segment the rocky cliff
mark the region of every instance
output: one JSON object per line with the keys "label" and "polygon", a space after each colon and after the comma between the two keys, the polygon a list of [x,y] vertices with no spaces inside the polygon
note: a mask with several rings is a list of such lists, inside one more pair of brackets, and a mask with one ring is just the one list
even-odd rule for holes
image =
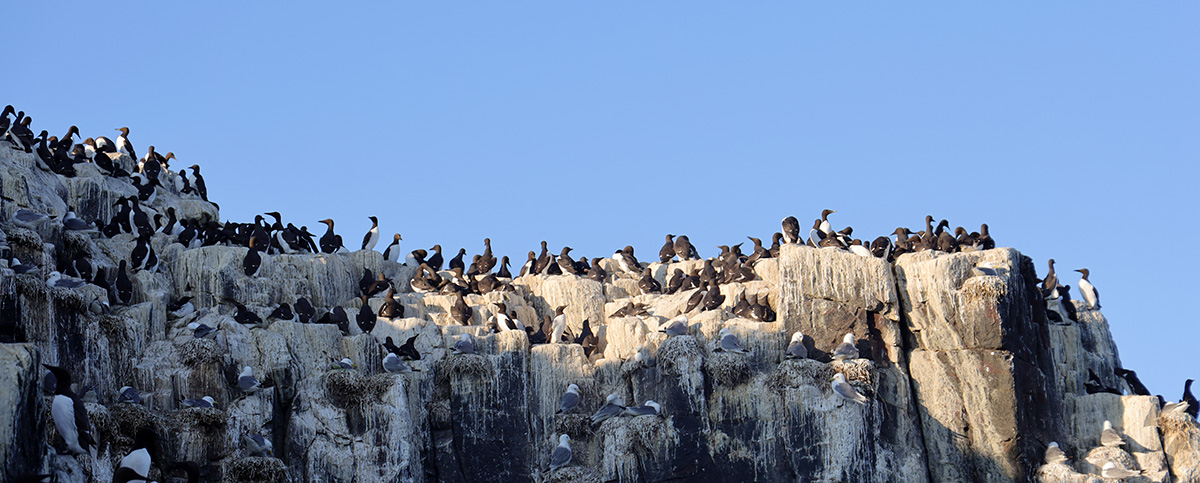
{"label": "rocky cliff", "polygon": [[[150,242],[161,263],[156,270],[131,271],[132,301],[110,304],[110,291],[92,284],[71,288],[47,286],[48,272],[81,254],[111,274],[136,246],[134,235],[65,230],[58,218],[27,224],[13,218],[19,208],[61,218],[71,207],[84,221],[110,220],[118,198],[137,195],[137,189],[85,163],[75,165],[77,176],[65,177],[40,168],[38,157],[0,144],[0,219],[6,256],[39,268],[20,274],[0,266],[0,481],[13,481],[20,473],[53,474],[53,481],[108,482],[139,428],[150,426],[161,436],[161,454],[149,477],[173,482],[165,462],[195,461],[208,481],[827,481],[1101,481],[1101,465],[1111,460],[1145,474],[1129,481],[1200,481],[1200,429],[1187,414],[1162,411],[1155,397],[1134,395],[1113,372],[1121,364],[1104,315],[1079,303],[1075,320],[1050,321],[1037,288],[1033,262],[1013,248],[948,253],[932,250],[898,256],[894,263],[837,249],[784,244],[778,256],[753,263],[753,279],[719,285],[726,300],[713,310],[683,312],[694,289],[670,295],[641,293],[637,275],[622,272],[615,260],[603,260],[604,282],[573,275],[528,275],[511,280],[511,289],[467,296],[469,326],[452,320],[454,296],[414,293],[408,285],[416,270],[369,250],[328,254],[268,254],[253,277],[241,267],[248,248],[232,246],[185,247],[169,234],[155,233]],[[396,286],[404,317],[376,317],[374,330],[268,318],[277,306],[306,298],[321,311],[340,305],[352,316],[360,311],[359,278],[366,268]],[[42,363],[71,369],[80,394],[94,386],[95,401],[85,403],[98,444],[96,456],[69,454],[49,414],[52,394]],[[569,334],[595,331],[595,347],[571,343],[532,344],[525,332],[491,330],[500,303],[525,324],[536,325],[564,305]],[[167,186],[144,209],[155,215],[173,208],[180,219],[220,219],[215,206]],[[653,399],[661,405],[660,416],[618,416],[593,425],[590,417],[612,393],[631,406]],[[421,359],[408,361],[414,372],[384,372],[385,338],[401,343],[412,338]],[[744,296],[757,296],[779,315],[770,322],[735,316],[733,308]],[[868,402],[858,405],[830,389],[832,376],[841,373]],[[854,333],[860,358],[835,362],[830,355],[846,333]],[[656,280],[665,285],[675,268],[696,269],[701,261],[649,264]],[[561,434],[570,435],[572,458],[563,468],[548,469]],[[250,395],[238,389],[237,372],[251,366],[264,387]],[[1100,445],[1101,424],[1107,419],[1127,441],[1121,448]],[[251,456],[246,434],[260,434],[274,445],[269,456]],[[720,352],[720,330],[729,328],[749,353]],[[784,358],[795,331],[804,333],[809,358]],[[580,387],[580,406],[559,414],[562,393],[571,383]],[[453,354],[450,349],[461,333],[474,335],[476,354]],[[1044,456],[1049,442],[1058,442],[1070,460],[1047,465]],[[234,301],[266,320],[261,324],[238,323]],[[669,337],[659,329],[685,314],[687,333]],[[126,385],[141,391],[141,404],[121,401],[118,390]],[[183,400],[212,396],[214,408],[184,407]],[[191,322],[216,328],[215,337],[195,337]],[[170,305],[188,295],[195,310],[171,312]],[[382,293],[366,300],[375,314],[385,301]],[[132,170],[133,161],[124,155],[115,161]],[[629,316],[629,304],[644,304],[644,310]],[[347,369],[335,363],[345,357],[355,364]],[[1097,382],[1109,392],[1087,389]]]}

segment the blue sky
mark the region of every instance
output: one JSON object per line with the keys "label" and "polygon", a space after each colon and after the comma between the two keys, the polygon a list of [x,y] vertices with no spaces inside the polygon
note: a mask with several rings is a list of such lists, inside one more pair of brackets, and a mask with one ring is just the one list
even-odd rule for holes
{"label": "blue sky", "polygon": [[1042,276],[1047,258],[1056,258],[1061,279],[1076,286],[1075,268],[1090,267],[1125,365],[1138,371],[1151,390],[1177,400],[1184,377],[1200,378],[1195,352],[1200,324],[1180,309],[1194,299],[1188,283],[1196,236],[1200,120],[1199,5],[1183,2],[1140,4],[1113,2],[899,5],[650,3],[625,6],[514,2],[468,5],[287,3],[286,8],[250,2],[221,5],[141,4],[134,8],[89,3],[49,8],[34,1],[7,7],[7,39],[22,53],[8,59],[0,85],[6,101],[32,114],[35,126],[59,135],[75,123],[86,136],[115,135],[113,128],[129,125],[134,146],[175,152],[183,166],[199,163],[224,217],[242,221],[273,209],[317,232],[318,220],[332,216],[345,239],[357,243],[376,214],[385,237],[401,232],[407,249],[442,246],[477,253],[489,235],[497,252],[519,260],[541,240],[595,258],[631,243],[648,260],[668,233],[687,234],[705,257],[750,235],[768,238],[785,215],[812,221],[824,207],[839,210],[831,219],[866,239],[923,223],[926,213],[974,229],[986,221],[1000,244],[1032,256]]}

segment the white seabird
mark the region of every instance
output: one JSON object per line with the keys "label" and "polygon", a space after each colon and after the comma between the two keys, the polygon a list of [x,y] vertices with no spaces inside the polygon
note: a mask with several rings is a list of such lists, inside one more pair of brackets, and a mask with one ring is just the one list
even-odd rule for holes
{"label": "white seabird", "polygon": [[856,389],[847,382],[843,374],[837,373],[831,380],[831,388],[840,397],[865,405],[868,403],[868,399],[856,391]]}
{"label": "white seabird", "polygon": [[413,372],[414,370],[400,358],[397,354],[389,352],[383,359],[382,364],[385,370],[390,373],[404,373]]}
{"label": "white seabird", "polygon": [[248,394],[252,394],[256,392],[260,389],[260,382],[253,376],[253,372],[251,366],[246,366],[240,374],[237,381],[239,389],[244,393]]}
{"label": "white seabird", "polygon": [[243,440],[247,452],[250,456],[257,457],[269,457],[273,456],[273,443],[269,440],[258,434],[247,433],[243,435]]}
{"label": "white seabird", "polygon": [[68,211],[63,218],[63,225],[66,230],[71,231],[96,231],[96,227],[76,217],[75,211]]}
{"label": "white seabird", "polygon": [[353,362],[350,358],[344,358],[339,361],[336,361],[337,366],[342,369],[353,369],[355,366]]}
{"label": "white seabird", "polygon": [[1078,287],[1082,296],[1087,304],[1089,309],[1099,309],[1100,307],[1098,291],[1088,279],[1089,275],[1089,270],[1086,268],[1075,270],[1081,273],[1082,277],[1078,283]]}
{"label": "white seabird", "polygon": [[205,324],[196,322],[192,322],[187,325],[187,329],[192,330],[195,338],[215,338],[218,329],[213,328]]}
{"label": "white seabird", "polygon": [[1110,460],[1105,463],[1102,467],[1101,474],[1104,478],[1111,478],[1122,479],[1135,476],[1140,476],[1144,472],[1125,469],[1117,466],[1116,463]]}
{"label": "white seabird", "polygon": [[452,352],[456,354],[475,354],[475,348],[473,340],[470,334],[466,333],[462,333],[452,347]]}
{"label": "white seabird", "polygon": [[744,354],[748,354],[749,352],[741,346],[740,342],[736,336],[727,328],[723,328],[718,332],[719,340],[719,345],[717,350],[721,351]]}
{"label": "white seabird", "polygon": [[73,288],[77,288],[87,283],[81,280],[63,277],[61,273],[57,271],[52,271],[48,277],[46,283],[47,286],[52,287],[65,288],[69,289]]}
{"label": "white seabird", "polygon": [[118,392],[122,402],[134,404],[142,404],[142,399],[139,392],[134,388],[130,386],[122,386]]}
{"label": "white seabird", "polygon": [[1101,444],[1106,447],[1117,447],[1125,444],[1125,442],[1119,433],[1114,430],[1111,422],[1107,420],[1103,422],[1103,427],[1100,439]]}
{"label": "white seabird", "polygon": [[552,453],[550,461],[550,470],[552,471],[568,464],[572,457],[572,451],[570,445],[571,438],[566,434],[562,434],[559,438],[559,444]]}
{"label": "white seabird", "polygon": [[611,393],[606,399],[605,404],[596,411],[591,417],[592,423],[597,424],[616,416],[620,415],[625,408],[622,399],[615,393]]}
{"label": "white seabird", "polygon": [[1068,458],[1066,456],[1059,446],[1057,442],[1051,442],[1047,448],[1045,454],[1045,461],[1049,464],[1066,463]]}
{"label": "white seabird", "polygon": [[659,329],[659,331],[665,333],[669,336],[687,335],[688,331],[688,320],[686,316],[681,316],[671,321]]}
{"label": "white seabird", "polygon": [[661,415],[661,406],[656,402],[652,400],[647,400],[643,406],[631,406],[626,408],[622,411],[622,415],[635,417],[649,415]]}
{"label": "white seabird", "polygon": [[[148,448],[157,442],[157,436],[149,427],[143,427],[136,433],[134,449],[120,461],[118,468],[128,468],[134,471],[139,475],[148,475],[152,461]],[[128,482],[146,483],[146,479],[132,479]]]}
{"label": "white seabird", "polygon": [[555,316],[552,323],[549,342],[553,344],[561,343],[563,334],[566,329],[566,317],[565,313],[560,313]]}
{"label": "white seabird", "polygon": [[215,408],[215,403],[214,399],[210,396],[206,395],[199,399],[184,399],[182,403],[185,407],[200,408]]}
{"label": "white seabird", "polygon": [[804,334],[800,331],[793,332],[793,334],[784,356],[789,359],[806,359],[808,354],[806,346],[803,343]]}
{"label": "white seabird", "polygon": [[986,262],[981,262],[974,266],[974,271],[984,276],[997,276],[998,272],[995,266],[995,262],[988,261]]}
{"label": "white seabird", "polygon": [[843,342],[838,345],[833,352],[833,356],[835,360],[842,361],[849,359],[859,359],[859,352],[855,346],[856,340],[853,333],[848,333],[843,337]]}
{"label": "white seabird", "polygon": [[566,390],[561,397],[560,407],[556,413],[563,413],[571,410],[578,406],[581,400],[580,388],[575,384],[569,384]]}

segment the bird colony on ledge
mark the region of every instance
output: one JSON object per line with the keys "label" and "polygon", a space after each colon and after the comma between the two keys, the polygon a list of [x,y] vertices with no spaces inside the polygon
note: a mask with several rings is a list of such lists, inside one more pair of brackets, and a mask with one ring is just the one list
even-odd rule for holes
{"label": "bird colony on ledge", "polygon": [[[383,238],[377,217],[361,241],[348,244],[328,218],[320,236],[272,211],[245,223],[219,221],[197,164],[175,171],[176,155],[150,146],[139,154],[123,126],[117,138],[85,138],[74,125],[60,138],[32,130],[30,117],[7,106],[0,118],[0,150],[34,152],[38,169],[66,178],[99,172],[111,188],[91,207],[68,206],[60,213],[21,207],[4,211],[2,255],[13,275],[77,294],[78,303],[95,317],[124,312],[144,320],[162,320],[160,337],[179,347],[182,364],[220,363],[225,384],[208,384],[208,393],[178,394],[186,388],[140,388],[127,370],[118,390],[104,389],[88,379],[98,370],[78,368],[94,354],[70,358],[64,346],[42,354],[48,361],[41,390],[54,427],[52,445],[59,458],[75,458],[83,472],[100,482],[182,478],[197,482],[214,462],[181,459],[182,453],[166,447],[171,429],[153,424],[116,428],[109,417],[99,425],[87,403],[107,402],[113,414],[157,400],[153,408],[193,412],[195,423],[240,428],[236,440],[261,474],[285,471],[272,446],[284,436],[271,434],[269,421],[235,421],[243,411],[221,412],[269,390],[279,393],[277,368],[256,367],[258,347],[230,348],[225,355],[213,351],[278,323],[328,324],[346,338],[368,336],[350,350],[344,341],[313,349],[326,356],[328,384],[363,384],[366,376],[394,381],[435,370],[429,360],[434,353],[444,368],[498,377],[478,356],[544,345],[575,347],[586,361],[616,360],[623,374],[680,364],[671,358],[685,349],[703,354],[711,385],[737,386],[750,370],[766,371],[758,335],[748,344],[745,326],[722,323],[732,318],[768,324],[778,321],[781,250],[832,250],[892,263],[903,255],[928,251],[951,253],[991,250],[997,247],[985,223],[975,232],[928,215],[916,233],[905,227],[869,240],[855,238],[851,227],[836,229],[826,208],[803,234],[799,219],[789,216],[767,244],[752,236],[745,254],[742,243],[720,245],[717,256],[703,259],[688,236],[668,234],[652,263],[641,262],[630,245],[606,257],[584,257],[563,246],[555,253],[544,241],[516,268],[507,256],[496,257],[486,237],[481,253],[469,257],[463,247],[446,260],[442,246],[403,251],[401,233],[394,234],[376,263],[364,263]],[[610,420],[646,420],[646,428],[661,428],[676,407],[652,400],[626,401],[629,391],[600,392],[600,386],[583,380],[548,388],[556,400],[549,438],[531,464],[542,480],[553,481],[557,472],[588,472],[599,456],[578,457],[576,445]],[[878,388],[879,342],[862,331],[817,340],[796,329],[779,343],[787,347],[769,365],[790,364],[821,376],[833,411],[870,411],[881,402]],[[1073,466],[1059,443],[1047,441],[1039,476],[1048,481],[1084,470],[1109,481],[1142,475],[1136,460],[1121,448],[1127,441],[1105,420],[1088,466]],[[1100,309],[1099,293],[1083,267],[1076,285],[1086,307],[1077,307],[1049,259],[1047,275],[1035,281],[1050,324],[1067,324],[1079,320],[1078,311]],[[302,256],[345,259],[338,280],[358,281],[292,298]],[[239,261],[216,260],[241,272],[213,277],[174,261],[214,255],[196,253],[213,246],[245,247]],[[1112,376],[1119,376],[1133,394],[1149,395],[1132,371],[1115,366],[1112,374],[1089,374],[1086,393],[1125,393]],[[32,233],[63,241],[38,258],[19,258],[15,241]],[[1163,413],[1194,419],[1200,406],[1190,394],[1190,380],[1180,403],[1163,403]],[[170,295],[163,314],[136,310],[152,289]],[[12,481],[48,481],[62,463],[9,476]],[[973,277],[996,277],[1009,269],[994,261],[980,261],[969,268]],[[579,292],[579,287],[592,287],[602,302],[598,305]],[[113,453],[103,458],[96,452],[102,439]],[[566,427],[569,417],[579,417],[585,429]],[[121,451],[116,453],[117,436],[96,433],[121,430]],[[10,334],[5,343],[36,338]],[[618,326],[606,322],[621,318],[635,320]],[[223,467],[227,480],[238,468]],[[596,285],[560,282],[586,279]]]}

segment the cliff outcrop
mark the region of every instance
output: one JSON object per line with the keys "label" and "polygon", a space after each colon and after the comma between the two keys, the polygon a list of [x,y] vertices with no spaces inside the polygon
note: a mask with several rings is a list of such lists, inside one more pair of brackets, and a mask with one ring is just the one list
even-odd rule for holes
{"label": "cliff outcrop", "polygon": [[[1110,459],[1146,474],[1136,481],[1200,481],[1200,431],[1192,417],[1162,410],[1156,398],[1131,394],[1114,371],[1121,364],[1104,315],[1079,303],[1076,320],[1050,321],[1037,288],[1033,261],[1013,248],[948,253],[932,250],[902,255],[894,262],[835,249],[784,243],[777,256],[754,263],[752,279],[719,284],[726,300],[711,310],[685,310],[696,288],[668,295],[641,293],[636,276],[606,258],[603,282],[573,275],[527,275],[510,280],[509,289],[463,297],[471,311],[468,326],[452,319],[455,296],[413,292],[409,283],[417,270],[369,250],[322,254],[267,254],[254,277],[243,273],[244,246],[186,247],[166,232],[149,238],[160,266],[131,272],[133,295],[128,304],[111,304],[109,290],[91,284],[70,288],[47,286],[48,272],[83,253],[96,268],[113,274],[138,244],[133,235],[64,230],[60,218],[71,208],[85,221],[112,219],[118,198],[138,195],[136,189],[83,162],[69,178],[40,169],[38,157],[0,145],[0,226],[5,255],[39,267],[19,275],[7,264],[0,271],[0,482],[22,473],[54,474],[53,481],[108,482],[140,427],[151,426],[161,437],[161,460],[197,462],[204,479],[215,481],[881,481],[1100,481],[1100,467]],[[80,393],[93,386],[96,400],[86,404],[98,443],[96,456],[68,454],[49,413],[52,394],[42,363],[72,370]],[[500,302],[521,322],[536,328],[563,305],[568,334],[595,332],[596,344],[534,343],[525,332],[491,330]],[[355,324],[364,269],[394,285],[404,317],[377,317],[369,334]],[[152,217],[173,210],[180,219],[220,220],[215,205],[163,186],[145,207]],[[346,326],[272,319],[274,309],[304,298],[322,312],[340,306],[351,316]],[[656,401],[662,414],[591,420],[610,394],[631,406]],[[400,344],[412,338],[420,359],[407,361],[413,372],[384,371],[385,339]],[[778,315],[771,322],[735,315],[737,302],[753,295]],[[700,268],[700,261],[648,264],[654,278],[665,286],[674,270]],[[562,434],[570,435],[572,456],[566,467],[550,470],[550,458]],[[830,389],[833,375],[841,373],[868,402],[859,405]],[[853,333],[860,357],[836,362],[831,355],[847,333]],[[249,365],[264,387],[250,395],[237,388],[237,374]],[[803,332],[809,358],[789,360],[784,353],[794,332]],[[1099,441],[1104,420],[1127,439],[1123,447],[1104,448]],[[247,434],[261,435],[274,445],[268,456],[252,455],[244,440]],[[573,383],[581,390],[579,407],[559,413],[562,394]],[[747,354],[719,350],[722,328],[736,335]],[[1052,440],[1071,458],[1064,464],[1045,464],[1044,453]],[[475,354],[455,354],[451,349],[461,333],[473,336]],[[13,218],[20,208],[55,217],[32,225]],[[235,301],[264,320],[261,324],[238,323]],[[148,476],[162,482],[182,477],[161,463]],[[685,315],[687,333],[669,336],[659,330]],[[142,403],[122,402],[120,387],[137,388]],[[185,407],[184,399],[213,398],[213,408]],[[214,337],[196,337],[193,322],[216,329]],[[172,310],[172,304],[188,296],[194,311]],[[376,315],[386,294],[366,299]],[[1094,377],[1113,392],[1088,391]],[[134,161],[123,155],[116,161],[131,169]],[[992,274],[976,269],[988,261]]]}

